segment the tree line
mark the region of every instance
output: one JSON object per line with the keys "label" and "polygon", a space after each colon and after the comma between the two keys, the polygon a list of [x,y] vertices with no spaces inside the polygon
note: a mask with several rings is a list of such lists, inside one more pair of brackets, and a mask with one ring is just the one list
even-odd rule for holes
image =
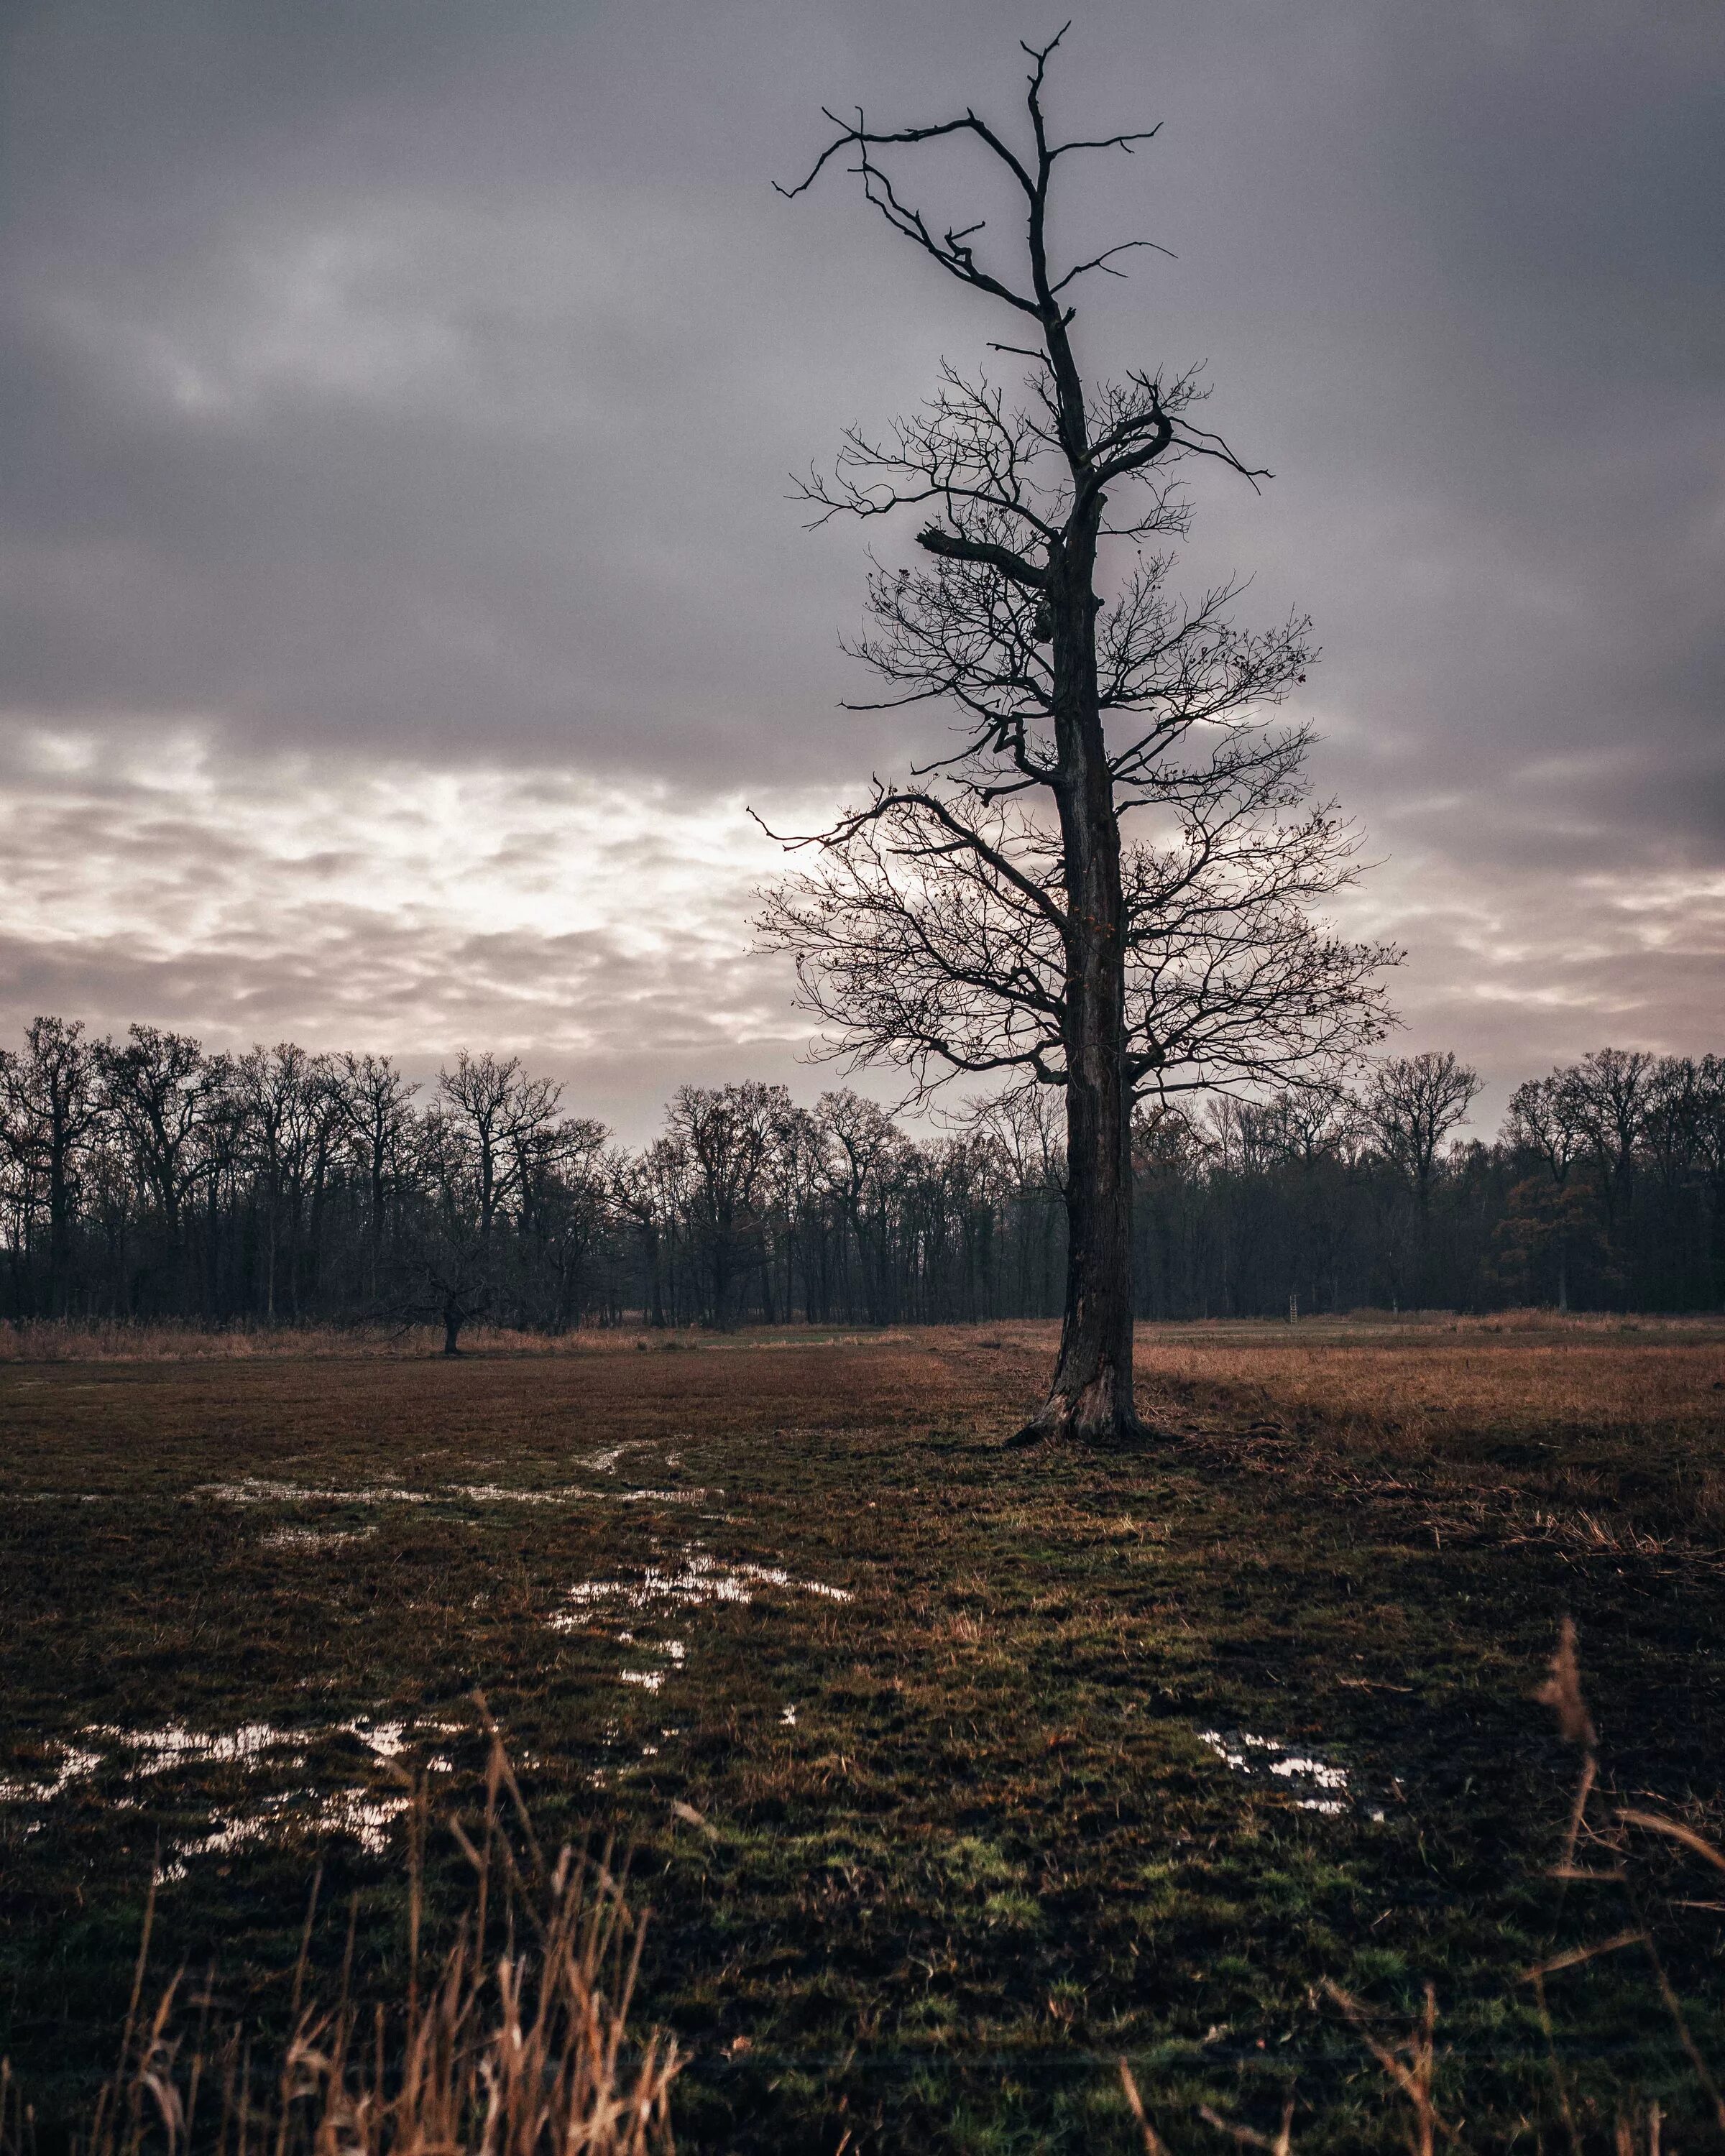
{"label": "tree line", "polygon": [[1144,1317],[1270,1316],[1366,1307],[1479,1310],[1530,1306],[1583,1310],[1702,1311],[1725,1303],[1725,1058],[1671,1056],[1606,1047],[1517,1087],[1496,1140],[1455,1139],[1480,1082],[1451,1053],[1385,1058],[1349,1090],[1286,1091],[1265,1101],[1212,1101],[1200,1114],[1141,1112],[1136,1127],[1138,1311]]}
{"label": "tree line", "polygon": [[[138,1024],[122,1043],[91,1037],[79,1022],[43,1016],[0,1060],[0,1316],[270,1325],[434,1322],[451,1350],[475,1320],[552,1334],[586,1323],[727,1327],[745,1322],[910,1323],[1060,1315],[1065,1286],[1067,1165],[1058,1094],[1034,1086],[972,1102],[934,1133],[912,1134],[878,1104],[841,1087],[799,1106],[783,1086],[680,1088],[653,1142],[631,1152],[513,1057],[463,1054],[422,1087],[384,1056],[314,1054],[290,1043],[229,1056],[177,1033]],[[1146,1319],[1309,1314],[1368,1306],[1712,1309],[1725,1295],[1725,1061],[1605,1049],[1518,1088],[1497,1140],[1457,1142],[1479,1081],[1450,1053],[1383,1059],[1358,1086],[1140,1106],[1132,1130],[1137,1315]]]}

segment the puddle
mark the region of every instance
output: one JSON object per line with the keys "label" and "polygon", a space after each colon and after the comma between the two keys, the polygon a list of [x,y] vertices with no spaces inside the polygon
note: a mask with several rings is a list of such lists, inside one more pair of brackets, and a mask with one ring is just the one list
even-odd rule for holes
{"label": "puddle", "polygon": [[[624,1441],[577,1460],[575,1465],[596,1473],[612,1473],[626,1454],[635,1451],[652,1451],[686,1440],[688,1433],[679,1433],[668,1440],[662,1439],[644,1439]],[[675,1450],[665,1450],[663,1455],[666,1466],[675,1467],[680,1464],[680,1455]]]}
{"label": "puddle", "polygon": [[783,1570],[774,1568],[750,1567],[748,1570],[752,1576],[767,1584],[793,1587],[798,1592],[810,1594],[842,1604],[848,1604],[854,1599],[853,1592],[809,1579],[791,1580]]}
{"label": "puddle", "polygon": [[517,1503],[527,1505],[560,1504],[603,1497],[609,1493],[576,1486],[538,1490],[487,1484],[450,1486],[443,1491],[429,1493],[429,1502],[461,1500],[481,1503]]}
{"label": "puddle", "polygon": [[[685,1552],[675,1568],[648,1565],[639,1580],[594,1579],[578,1582],[570,1589],[567,1599],[580,1609],[599,1610],[612,1606],[642,1611],[661,1603],[749,1604],[761,1587],[774,1587],[847,1604],[854,1599],[853,1592],[814,1580],[793,1578],[785,1568],[746,1563],[726,1563],[695,1547]],[[578,1615],[562,1614],[550,1620],[552,1629],[567,1631],[579,1629],[583,1620]]]}
{"label": "puddle", "polygon": [[189,1494],[216,1502],[239,1505],[276,1503],[324,1503],[369,1505],[398,1503],[414,1505],[434,1502],[431,1493],[413,1491],[398,1486],[377,1486],[355,1490],[319,1489],[254,1478],[246,1478],[234,1482],[199,1485]]}
{"label": "puddle", "polygon": [[[198,1731],[177,1722],[145,1730],[93,1725],[64,1750],[58,1768],[48,1780],[0,1780],[0,1801],[44,1810],[75,1785],[89,1782],[106,1768],[129,1784],[151,1779],[186,1767],[238,1766],[249,1772],[264,1767],[291,1772],[304,1769],[311,1748],[341,1736],[353,1737],[378,1763],[393,1762],[418,1739],[462,1734],[467,1725],[439,1719],[380,1721],[363,1717],[295,1730],[261,1720],[223,1732]],[[301,1787],[264,1798],[243,1813],[218,1816],[208,1834],[167,1845],[158,1878],[165,1883],[184,1877],[186,1861],[223,1854],[289,1835],[347,1834],[374,1856],[387,1849],[388,1829],[410,1801],[406,1794],[349,1788],[325,1792]],[[425,1762],[431,1771],[451,1772],[453,1762],[439,1752]],[[111,1799],[113,1810],[137,1810],[140,1799],[125,1795]],[[26,1837],[40,1831],[44,1822],[38,1817],[24,1827]]]}
{"label": "puddle", "polygon": [[388,1852],[391,1827],[408,1810],[410,1799],[405,1794],[374,1794],[359,1790],[340,1790],[320,1795],[310,1789],[298,1789],[265,1800],[257,1811],[228,1818],[206,1835],[167,1845],[156,1874],[157,1884],[172,1884],[186,1878],[187,1863],[213,1856],[230,1856],[244,1849],[293,1839],[324,1838],[341,1833],[352,1838],[371,1856],[382,1856]]}
{"label": "puddle", "polygon": [[211,1502],[236,1505],[315,1503],[377,1507],[394,1504],[417,1506],[464,1501],[480,1503],[559,1504],[603,1496],[607,1493],[573,1486],[547,1489],[530,1489],[490,1484],[451,1485],[429,1491],[394,1485],[376,1485],[352,1489],[316,1487],[248,1476],[234,1481],[198,1486],[189,1494]]}
{"label": "puddle", "polygon": [[[191,1498],[235,1506],[316,1504],[375,1507],[393,1505],[414,1507],[462,1503],[558,1507],[584,1502],[618,1502],[631,1503],[696,1504],[725,1496],[723,1489],[635,1489],[622,1491],[574,1486],[537,1489],[491,1484],[449,1485],[428,1490],[386,1483],[353,1488],[321,1487],[248,1476],[234,1481],[199,1485],[189,1493]],[[54,1493],[39,1493],[35,1502],[47,1502]]]}
{"label": "puddle", "polygon": [[[794,1578],[785,1568],[742,1562],[725,1562],[693,1544],[672,1564],[647,1565],[638,1579],[596,1578],[577,1582],[567,1593],[574,1609],[554,1614],[547,1622],[553,1632],[572,1633],[594,1630],[608,1616],[628,1613],[650,1615],[657,1609],[696,1609],[721,1604],[748,1605],[762,1588],[778,1589],[849,1604],[853,1592],[814,1580]],[[657,1655],[672,1669],[682,1669],[688,1659],[688,1644],[683,1638],[639,1639],[634,1629],[621,1629],[612,1635],[617,1646]],[[620,1683],[655,1694],[663,1688],[668,1669],[624,1666],[618,1671]],[[784,1720],[794,1725],[794,1707],[786,1710]]]}
{"label": "puddle", "polygon": [[374,1537],[377,1530],[373,1527],[348,1530],[323,1530],[281,1526],[259,1537],[260,1548],[305,1551],[332,1549]]}
{"label": "puddle", "polygon": [[[24,1804],[43,1806],[51,1803],[75,1782],[88,1779],[101,1764],[101,1754],[68,1747],[53,1778],[43,1782],[28,1782],[20,1779],[0,1780],[0,1803]],[[39,1830],[40,1821],[26,1829],[27,1833]]]}
{"label": "puddle", "polygon": [[[133,1754],[135,1763],[122,1769],[128,1779],[152,1776],[187,1765],[254,1764],[272,1752],[291,1753],[293,1764],[300,1764],[309,1748],[341,1735],[352,1735],[378,1760],[393,1760],[406,1748],[409,1724],[402,1721],[376,1722],[363,1717],[293,1730],[264,1722],[250,1722],[223,1732],[199,1732],[177,1723],[151,1730],[131,1730],[110,1726],[93,1726],[81,1734]],[[429,1734],[454,1734],[463,1725],[430,1721],[413,1727]]]}
{"label": "puddle", "polygon": [[329,1732],[324,1730],[290,1730],[264,1722],[244,1724],[226,1732],[202,1732],[176,1723],[150,1730],[131,1730],[112,1726],[94,1726],[82,1733],[133,1753],[135,1762],[123,1769],[128,1779],[157,1775],[193,1762],[203,1765],[251,1764],[270,1752],[289,1751],[295,1754],[294,1764],[302,1763],[305,1745]]}
{"label": "puddle", "polygon": [[1235,1773],[1264,1787],[1282,1786],[1294,1796],[1296,1808],[1330,1817],[1360,1812],[1374,1822],[1382,1823],[1385,1815],[1379,1806],[1366,1804],[1351,1790],[1349,1774],[1305,1748],[1240,1729],[1220,1731],[1211,1729],[1197,1732],[1199,1741]]}

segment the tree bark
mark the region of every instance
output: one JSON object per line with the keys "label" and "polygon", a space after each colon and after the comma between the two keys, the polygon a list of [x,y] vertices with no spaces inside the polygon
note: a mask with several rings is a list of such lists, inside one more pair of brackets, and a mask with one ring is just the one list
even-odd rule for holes
{"label": "tree bark", "polygon": [[657,1226],[644,1223],[644,1235],[649,1265],[650,1308],[647,1322],[653,1329],[665,1329],[668,1322],[663,1293],[660,1239]]}
{"label": "tree bark", "polygon": [[60,1320],[69,1316],[72,1206],[65,1163],[65,1148],[57,1130],[50,1163],[49,1186],[49,1307],[50,1316]]}
{"label": "tree bark", "polygon": [[1126,1067],[1125,920],[1120,837],[1097,692],[1092,587],[1099,497],[1087,525],[1051,556],[1049,570],[1054,645],[1055,717],[1060,775],[1055,790],[1062,832],[1066,901],[1066,975],[1062,1029],[1066,1067],[1068,1255],[1061,1345],[1048,1398],[1013,1441],[1024,1445],[1051,1439],[1103,1444],[1132,1442],[1147,1435],[1135,1409],[1133,1367],[1133,1291],[1130,1102]]}

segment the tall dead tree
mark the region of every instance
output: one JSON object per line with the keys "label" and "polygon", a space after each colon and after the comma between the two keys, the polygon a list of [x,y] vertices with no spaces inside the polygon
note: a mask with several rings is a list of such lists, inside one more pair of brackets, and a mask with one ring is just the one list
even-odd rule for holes
{"label": "tall dead tree", "polygon": [[[808,998],[850,1054],[898,1060],[917,1073],[998,1071],[1065,1089],[1069,1272],[1061,1346],[1049,1399],[1023,1437],[1133,1438],[1131,1111],[1140,1089],[1296,1073],[1303,1058],[1369,1034],[1371,952],[1312,935],[1300,909],[1350,879],[1347,831],[1327,810],[1289,826],[1305,736],[1268,737],[1245,721],[1303,675],[1306,624],[1250,636],[1231,628],[1225,589],[1177,609],[1163,588],[1170,557],[1149,543],[1183,531],[1187,511],[1169,482],[1181,460],[1210,459],[1255,478],[1194,415],[1203,391],[1194,377],[1132,371],[1120,382],[1087,380],[1073,345],[1074,289],[1147,241],[1132,239],[1061,266],[1050,239],[1054,183],[1081,152],[1135,150],[1155,129],[1055,142],[1045,125],[1043,84],[1059,38],[1027,52],[1029,145],[1024,153],[977,114],[892,131],[827,116],[838,131],[792,196],[843,160],[892,230],[1011,317],[1016,340],[993,347],[1031,362],[1024,405],[949,367],[930,405],[878,439],[850,429],[833,470],[803,484],[818,518],[922,511],[922,569],[875,570],[870,595],[875,628],[856,649],[888,682],[888,705],[943,700],[960,714],[960,747],[902,785],[886,786],[819,839],[821,868],[768,903],[768,935],[797,952]],[[931,218],[905,191],[902,162],[942,140],[979,150],[1020,203],[1023,243],[1013,265],[983,252],[983,224]],[[1163,844],[1123,844],[1122,819],[1137,809]],[[1101,552],[1111,539],[1129,552],[1123,575],[1099,578]]]}

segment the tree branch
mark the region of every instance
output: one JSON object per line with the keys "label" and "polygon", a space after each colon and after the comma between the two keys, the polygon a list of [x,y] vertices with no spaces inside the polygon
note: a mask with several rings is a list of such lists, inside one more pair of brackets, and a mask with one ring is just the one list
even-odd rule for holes
{"label": "tree branch", "polygon": [[1042,592],[1049,588],[1047,572],[1024,560],[1023,557],[1001,544],[974,540],[930,526],[916,534],[917,543],[927,552],[944,559],[963,561],[990,567],[1024,588]]}

